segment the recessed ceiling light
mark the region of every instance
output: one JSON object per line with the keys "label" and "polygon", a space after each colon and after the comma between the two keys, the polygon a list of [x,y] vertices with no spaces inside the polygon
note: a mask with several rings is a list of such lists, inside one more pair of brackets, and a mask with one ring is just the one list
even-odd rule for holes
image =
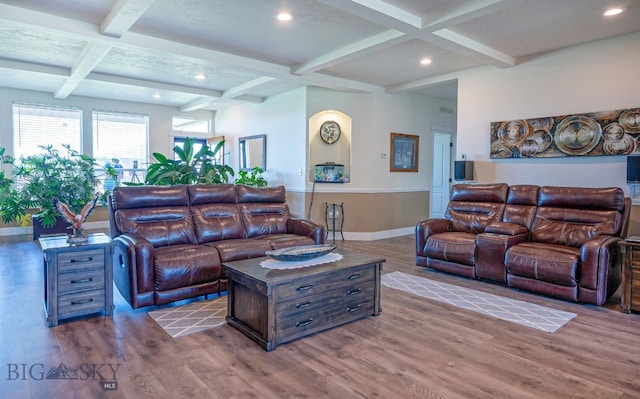
{"label": "recessed ceiling light", "polygon": [[432,63],[432,60],[428,58],[424,58],[420,60],[420,64],[423,65],[427,65]]}
{"label": "recessed ceiling light", "polygon": [[283,21],[289,21],[292,19],[292,15],[290,13],[286,12],[280,12],[276,17],[278,20]]}
{"label": "recessed ceiling light", "polygon": [[155,94],[153,94],[153,98],[158,99],[162,98],[161,97],[161,95],[157,93]]}
{"label": "recessed ceiling light", "polygon": [[194,78],[198,80],[205,80],[206,78],[204,74],[200,73],[194,76]]}
{"label": "recessed ceiling light", "polygon": [[606,16],[612,16],[617,15],[623,12],[623,9],[619,8],[613,8],[608,10],[603,14]]}

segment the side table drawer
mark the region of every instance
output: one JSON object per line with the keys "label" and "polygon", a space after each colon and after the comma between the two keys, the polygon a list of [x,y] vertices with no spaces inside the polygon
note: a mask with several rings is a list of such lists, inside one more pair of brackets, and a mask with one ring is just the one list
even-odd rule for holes
{"label": "side table drawer", "polygon": [[94,310],[97,312],[102,311],[105,307],[105,289],[100,289],[98,290],[89,291],[78,293],[58,296],[58,314],[59,318],[71,317],[75,315],[82,315],[90,313]]}
{"label": "side table drawer", "polygon": [[104,288],[105,284],[105,276],[104,265],[102,268],[70,273],[62,273],[58,275],[58,293],[63,294],[97,289]]}
{"label": "side table drawer", "polygon": [[100,249],[91,250],[59,253],[57,256],[58,268],[58,272],[61,273],[69,272],[77,270],[83,270],[91,268],[104,268],[104,250]]}

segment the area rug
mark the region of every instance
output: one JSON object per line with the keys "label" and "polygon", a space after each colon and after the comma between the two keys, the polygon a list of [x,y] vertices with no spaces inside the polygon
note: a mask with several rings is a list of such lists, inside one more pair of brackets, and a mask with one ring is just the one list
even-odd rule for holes
{"label": "area rug", "polygon": [[227,297],[225,296],[209,300],[200,301],[178,306],[164,308],[148,312],[148,315],[159,325],[173,338],[175,338],[221,326],[226,324],[227,306]]}
{"label": "area rug", "polygon": [[577,315],[572,313],[513,299],[502,297],[492,294],[440,282],[398,271],[382,275],[381,284],[386,286],[440,302],[450,304],[462,308],[543,331],[553,333]]}

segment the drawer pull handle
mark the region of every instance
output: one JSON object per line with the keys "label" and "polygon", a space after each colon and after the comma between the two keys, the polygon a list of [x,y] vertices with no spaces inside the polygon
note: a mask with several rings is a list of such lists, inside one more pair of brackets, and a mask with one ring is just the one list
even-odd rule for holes
{"label": "drawer pull handle", "polygon": [[350,275],[347,277],[349,280],[353,280],[361,277],[362,276],[361,273],[357,273],[359,274],[354,274]]}
{"label": "drawer pull handle", "polygon": [[71,305],[78,305],[93,302],[93,299],[91,298],[87,299],[86,299],[79,301],[73,301],[72,300]]}
{"label": "drawer pull handle", "polygon": [[310,285],[301,286],[297,287],[296,290],[297,291],[304,291],[312,288],[313,286],[313,284],[308,284]]}
{"label": "drawer pull handle", "polygon": [[313,318],[309,318],[309,319],[299,322],[298,322],[294,325],[297,327],[303,327],[308,325],[312,323],[313,322]]}
{"label": "drawer pull handle", "polygon": [[357,306],[353,307],[351,307],[347,308],[347,312],[354,312],[360,310],[360,305]]}
{"label": "drawer pull handle", "polygon": [[85,283],[92,282],[93,280],[93,278],[83,278],[85,279],[75,280],[71,280],[70,283],[72,284]]}
{"label": "drawer pull handle", "polygon": [[89,258],[72,259],[71,258],[70,263],[87,262],[89,262],[93,260],[93,257],[87,257]]}
{"label": "drawer pull handle", "polygon": [[313,303],[313,301],[309,301],[304,303],[299,303],[295,305],[295,307],[300,309],[308,307],[312,305]]}
{"label": "drawer pull handle", "polygon": [[354,295],[358,294],[363,290],[359,288],[358,289],[352,290],[347,291],[347,295]]}

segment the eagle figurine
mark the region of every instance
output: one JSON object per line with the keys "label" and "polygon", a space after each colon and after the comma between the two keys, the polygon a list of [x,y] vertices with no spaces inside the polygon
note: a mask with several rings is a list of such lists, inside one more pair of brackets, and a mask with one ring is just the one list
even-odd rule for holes
{"label": "eagle figurine", "polygon": [[83,230],[83,225],[86,219],[89,215],[94,209],[97,203],[98,197],[95,197],[87,203],[82,209],[80,213],[77,214],[72,211],[69,206],[63,203],[56,198],[53,201],[55,207],[64,219],[69,223],[70,223],[72,228],[79,233]]}

